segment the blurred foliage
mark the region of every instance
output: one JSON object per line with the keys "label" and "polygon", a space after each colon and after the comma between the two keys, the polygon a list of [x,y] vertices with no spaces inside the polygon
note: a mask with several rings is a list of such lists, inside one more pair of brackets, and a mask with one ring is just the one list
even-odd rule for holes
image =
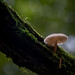
{"label": "blurred foliage", "polygon": [[22,18],[24,21],[26,16],[27,17],[31,18],[32,19],[28,21],[31,23],[31,24],[38,32],[44,36],[47,36],[48,34],[57,32],[64,33],[69,35],[73,35],[75,34],[74,30],[75,26],[74,23],[75,25],[75,7],[74,9],[75,3],[74,3],[75,1],[73,0],[61,0],[63,1],[59,0],[17,0],[19,1],[15,0],[14,1],[14,5],[12,6],[19,14]]}
{"label": "blurred foliage", "polygon": [[25,68],[20,68],[15,64],[13,63],[11,59],[6,57],[5,54],[4,54],[0,52],[0,60],[1,58],[0,63],[0,75],[38,75],[29,70]]}
{"label": "blurred foliage", "polygon": [[[28,19],[31,24],[39,33],[45,37],[46,36],[52,33],[57,33],[55,32],[64,33],[68,35],[75,35],[75,1],[73,0],[5,0],[5,2],[15,10],[16,10],[19,15],[20,15],[23,20],[26,20],[26,16],[27,17],[31,19]],[[0,75],[37,75],[35,74],[30,71],[26,69],[25,68],[25,72],[22,72],[21,69],[20,69],[15,65],[11,62],[13,61],[7,59],[4,54],[0,53]]]}

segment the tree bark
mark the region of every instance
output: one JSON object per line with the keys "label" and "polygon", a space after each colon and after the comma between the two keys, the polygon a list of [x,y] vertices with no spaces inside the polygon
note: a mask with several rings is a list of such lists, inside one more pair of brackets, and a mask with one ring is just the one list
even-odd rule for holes
{"label": "tree bark", "polygon": [[[69,75],[75,75],[75,59],[68,55],[65,51],[58,47],[57,50],[57,54],[53,53],[53,49],[55,48],[51,47],[48,47],[48,46],[44,44],[43,39],[44,41],[44,37],[43,37],[38,33],[27,23],[22,20],[21,19],[18,15],[12,8],[8,7],[8,5],[1,0],[0,1],[0,51],[4,53],[5,55],[6,53],[6,56],[11,58],[15,64],[16,64],[20,67],[25,67],[31,70],[31,71],[35,72],[40,75],[62,75],[60,74]],[[62,55],[62,61],[61,66],[63,67],[59,68],[59,62]]]}

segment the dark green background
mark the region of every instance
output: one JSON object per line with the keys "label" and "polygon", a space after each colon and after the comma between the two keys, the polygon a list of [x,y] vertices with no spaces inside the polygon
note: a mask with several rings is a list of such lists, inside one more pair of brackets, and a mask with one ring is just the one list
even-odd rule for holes
{"label": "dark green background", "polygon": [[[6,3],[18,13],[24,21],[27,20],[29,21],[33,28],[43,36],[45,37],[50,34],[53,33],[63,33],[69,36],[72,35],[70,36],[74,36],[75,34],[75,1],[73,0],[5,0]],[[15,63],[14,65],[11,59],[6,58],[4,54],[0,53],[0,75],[36,75],[36,74],[32,72],[27,69],[23,68],[24,69],[26,70],[19,69],[17,65],[16,67]]]}

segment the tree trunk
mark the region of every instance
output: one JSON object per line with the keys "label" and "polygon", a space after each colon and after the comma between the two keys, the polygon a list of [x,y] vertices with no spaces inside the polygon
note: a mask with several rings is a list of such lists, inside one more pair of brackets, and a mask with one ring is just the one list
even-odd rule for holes
{"label": "tree trunk", "polygon": [[[60,74],[65,75],[75,75],[75,62],[74,58],[73,58],[70,56],[63,50],[58,47],[57,50],[57,54],[53,53],[53,49],[55,48],[51,47],[48,47],[48,46],[44,44],[43,40],[45,39],[33,29],[30,25],[23,21],[21,19],[16,12],[12,9],[8,7],[8,5],[1,0],[0,1],[0,51],[4,53],[5,55],[6,53],[6,56],[11,58],[15,64],[16,64],[20,67],[25,67],[40,75],[62,75]],[[62,55],[62,59],[61,68],[59,68],[59,62]]]}

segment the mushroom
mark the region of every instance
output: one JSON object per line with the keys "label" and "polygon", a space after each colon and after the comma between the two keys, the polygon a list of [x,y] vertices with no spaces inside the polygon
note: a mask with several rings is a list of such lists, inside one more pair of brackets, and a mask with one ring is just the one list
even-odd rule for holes
{"label": "mushroom", "polygon": [[54,53],[56,53],[57,47],[57,45],[60,45],[67,41],[68,38],[65,34],[61,33],[53,33],[55,34],[51,34],[47,36],[44,40],[44,43],[48,45],[49,46],[53,46],[54,48]]}
{"label": "mushroom", "polygon": [[59,64],[59,68],[61,68],[62,59],[62,55],[60,58]]}
{"label": "mushroom", "polygon": [[[55,33],[57,34],[53,33],[55,34],[51,34],[47,36],[44,40],[44,43],[48,45],[49,46],[53,46],[54,48],[54,53],[56,53],[57,48],[57,44],[58,45],[62,44],[67,41],[68,38],[69,37],[62,33]],[[62,56],[60,58],[59,64],[59,68],[61,68]]]}

